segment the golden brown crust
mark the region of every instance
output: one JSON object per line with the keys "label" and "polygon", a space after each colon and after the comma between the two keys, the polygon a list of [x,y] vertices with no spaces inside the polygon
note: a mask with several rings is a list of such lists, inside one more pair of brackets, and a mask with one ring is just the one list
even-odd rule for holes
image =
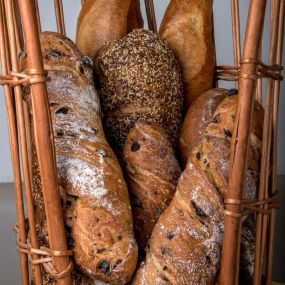
{"label": "golden brown crust", "polygon": [[135,234],[140,250],[146,247],[152,231],[160,215],[169,204],[174,194],[178,179],[181,173],[180,167],[175,157],[172,146],[163,130],[155,126],[148,125],[143,123],[137,123],[131,130],[127,138],[124,149],[124,158],[126,166],[131,203],[133,214]]}
{"label": "golden brown crust", "polygon": [[183,77],[184,87],[185,110],[187,110],[193,101],[205,91],[211,88],[213,83],[214,70],[215,66],[215,54],[212,33],[212,0],[172,0],[167,9],[160,28],[160,36],[167,41],[179,61]]}
{"label": "golden brown crust", "polygon": [[143,18],[141,12],[140,5],[140,1],[138,0],[131,0],[131,2],[128,15],[127,24],[127,33],[128,33],[135,29],[143,28],[144,24]]}
{"label": "golden brown crust", "polygon": [[127,32],[127,18],[131,0],[86,0],[81,10],[77,23],[76,44],[84,55],[88,55],[93,59],[95,59],[97,53],[104,43],[117,40],[125,36]]}
{"label": "golden brown crust", "polygon": [[188,110],[185,117],[181,128],[180,137],[180,142],[179,146],[180,158],[182,162],[183,166],[186,166],[187,161],[190,154],[194,146],[198,145],[202,140],[205,134],[206,128],[213,116],[214,112],[219,104],[228,94],[228,90],[220,88],[214,88],[216,89],[211,89],[205,92],[194,101]]}
{"label": "golden brown crust", "polygon": [[[88,72],[78,73],[75,62],[82,61],[83,56],[79,54],[73,56],[78,50],[74,50],[71,66],[65,64],[71,55],[66,55],[67,50],[73,50],[74,45],[61,36],[55,36],[52,42],[57,42],[55,46],[50,45],[50,37],[44,33],[40,38],[43,48],[43,54],[49,54],[48,50],[50,46],[58,59],[54,60],[54,57],[44,57],[44,63],[51,81],[47,83],[50,110],[53,126],[59,186],[63,205],[69,248],[74,249],[74,257],[77,268],[93,279],[116,284],[124,284],[130,280],[135,269],[137,260],[137,246],[134,238],[131,211],[126,183],[124,181],[122,171],[114,154],[107,142],[102,128],[99,98],[94,87],[86,74],[92,74],[91,66],[86,67]],[[38,211],[42,211],[43,206],[41,197],[35,196],[35,201]],[[74,280],[87,279],[78,273],[73,273]],[[39,215],[37,223],[42,224],[46,223],[44,215]],[[38,228],[46,242],[48,242],[47,233]],[[38,180],[36,187],[41,187]],[[36,195],[41,191],[36,190]],[[61,40],[66,44],[60,44]]]}
{"label": "golden brown crust", "polygon": [[187,166],[179,180],[176,192],[172,201],[168,208],[164,211],[155,227],[151,238],[149,251],[147,255],[146,261],[139,270],[133,282],[133,285],[164,284],[181,285],[214,284],[215,278],[218,271],[221,251],[223,227],[223,204],[220,196],[216,190],[203,173],[198,170],[189,160]]}
{"label": "golden brown crust", "polygon": [[150,31],[140,29],[136,29],[120,40],[106,45],[102,48],[96,61],[96,70],[100,77],[101,88],[100,92],[100,96],[104,117],[103,117],[106,134],[108,139],[116,153],[119,157],[122,152],[125,140],[130,130],[138,120],[151,124],[155,124],[165,129],[173,144],[177,143],[181,121],[181,115],[183,100],[181,75],[178,64],[173,54],[166,43],[160,39],[158,35]]}
{"label": "golden brown crust", "polygon": [[[220,102],[206,128],[203,139],[192,150],[186,167],[179,180],[177,190],[170,205],[161,216],[151,236],[150,249],[147,255],[145,264],[142,265],[135,278],[134,284],[175,284],[179,285],[214,284],[218,272],[221,249],[223,226],[223,204],[217,200],[211,200],[218,192],[219,199],[224,198],[228,187],[230,152],[230,144],[234,126],[237,102],[237,96],[228,96]],[[254,109],[254,115],[253,120],[259,120],[253,124],[248,155],[248,167],[246,172],[245,199],[254,199],[258,189],[258,180],[261,150],[261,142],[256,135],[262,128],[263,111],[258,104]],[[253,276],[253,264],[255,231],[250,222],[251,216],[242,227],[241,248],[241,267],[246,276]],[[174,232],[173,244],[164,237]],[[209,215],[195,199],[199,200],[206,209],[214,209]],[[196,225],[200,223],[205,226],[204,231],[198,231]],[[190,205],[194,206],[198,215],[194,216]],[[211,223],[207,222],[216,216],[220,212],[220,216]],[[183,210],[182,218],[174,213]],[[189,238],[193,235],[196,240]],[[187,234],[181,235],[185,230]],[[194,205],[190,199],[194,200]],[[219,235],[217,230],[220,229]]]}

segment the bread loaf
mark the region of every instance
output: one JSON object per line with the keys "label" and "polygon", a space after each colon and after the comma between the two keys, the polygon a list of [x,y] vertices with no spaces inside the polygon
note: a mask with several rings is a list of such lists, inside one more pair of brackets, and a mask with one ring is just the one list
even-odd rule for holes
{"label": "bread loaf", "polygon": [[178,183],[177,190],[171,203],[160,217],[153,231],[150,242],[150,248],[145,262],[138,271],[132,285],[156,285],[161,284],[184,285],[209,285],[214,283],[219,267],[221,252],[223,229],[223,205],[222,200],[215,188],[205,175],[201,172],[189,161]]}
{"label": "bread loaf", "polygon": [[[204,137],[192,151],[189,157],[187,165],[178,182],[178,186],[172,202],[160,217],[153,231],[150,242],[150,248],[145,262],[138,271],[133,284],[175,284],[179,285],[214,284],[218,274],[221,252],[223,228],[223,204],[222,200],[225,196],[228,184],[230,151],[230,143],[234,125],[237,102],[237,96],[227,96],[217,107],[204,133]],[[246,173],[245,199],[254,199],[258,188],[258,179],[261,148],[261,135],[263,111],[261,106],[257,102],[255,106],[248,158],[248,165]],[[254,229],[248,224],[244,224],[242,232],[242,259],[241,268],[246,272],[248,276],[252,276],[254,243]]]}
{"label": "bread loaf", "polygon": [[130,132],[127,138],[124,149],[124,158],[126,165],[127,175],[133,216],[135,233],[139,248],[144,249],[147,245],[149,239],[153,229],[160,215],[169,204],[174,194],[178,179],[181,173],[180,167],[175,157],[172,146],[164,132],[160,128],[143,123],[136,123]]}
{"label": "bread loaf", "polygon": [[135,29],[143,28],[144,24],[144,23],[141,12],[140,5],[140,0],[131,0],[130,6],[128,14],[127,23],[127,33],[128,33]]}
{"label": "bread loaf", "polygon": [[[53,127],[59,186],[63,207],[69,248],[74,250],[74,259],[76,266],[86,277],[78,272],[73,272],[73,284],[88,284],[92,279],[115,284],[125,284],[130,280],[135,269],[137,260],[137,247],[133,232],[132,217],[127,188],[118,162],[113,152],[106,141],[102,127],[99,98],[92,83],[91,61],[82,56],[74,44],[69,40],[57,33],[45,32],[40,35],[44,65],[51,79],[47,86],[49,105]],[[36,155],[34,151],[33,167],[34,171],[34,197],[37,216],[37,228],[42,244],[48,244],[48,237],[45,227],[44,205],[43,203]],[[48,276],[44,276],[46,284],[52,284],[53,280]],[[23,55],[22,68],[25,68],[25,55]],[[27,89],[27,101],[30,106],[29,92]],[[30,108],[32,118],[32,109]]]}
{"label": "bread loaf", "polygon": [[107,42],[117,40],[125,36],[127,32],[127,21],[131,0],[86,0],[84,3],[79,16],[77,24],[76,40],[76,44],[83,54],[95,59],[98,50]]}
{"label": "bread loaf", "polygon": [[179,148],[180,158],[183,165],[185,167],[187,163],[188,158],[194,146],[198,145],[202,140],[204,138],[206,129],[211,120],[213,116],[214,112],[221,101],[229,95],[228,90],[220,88],[212,89],[205,92],[195,100],[187,112],[182,125],[180,135]]}
{"label": "bread loaf", "polygon": [[113,148],[119,154],[122,152],[125,140],[130,130],[138,120],[151,124],[155,124],[166,130],[173,144],[177,143],[180,127],[183,96],[182,91],[182,83],[178,64],[173,54],[166,43],[160,40],[158,35],[150,31],[139,29],[130,33],[122,39],[106,45],[99,53],[96,63],[96,70],[99,75],[101,84],[100,99],[104,113],[103,122],[107,137]]}
{"label": "bread loaf", "polygon": [[161,37],[167,41],[178,60],[182,71],[184,86],[184,93],[185,109],[186,111],[193,101],[205,91],[212,88],[215,65],[215,54],[212,31],[212,10],[213,0],[171,0],[169,5],[163,18],[159,33]]}

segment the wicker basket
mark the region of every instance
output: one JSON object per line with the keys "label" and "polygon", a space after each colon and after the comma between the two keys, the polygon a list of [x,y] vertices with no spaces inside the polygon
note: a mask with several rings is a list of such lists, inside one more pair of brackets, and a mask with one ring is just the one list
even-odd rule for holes
{"label": "wicker basket", "polygon": [[[12,159],[16,198],[16,207],[18,223],[15,227],[20,261],[22,284],[27,285],[33,282],[37,285],[41,284],[41,267],[58,279],[58,284],[71,284],[70,274],[72,267],[70,256],[72,252],[67,250],[62,212],[58,188],[54,149],[50,116],[47,102],[46,77],[43,67],[39,43],[40,19],[36,0],[0,0],[0,41],[2,72],[0,80],[4,87],[8,119],[10,146]],[[257,220],[254,285],[260,285],[263,268],[265,268],[266,284],[271,284],[272,272],[273,246],[277,202],[276,198],[277,188],[277,124],[281,74],[281,66],[284,25],[285,0],[270,0],[270,47],[269,62],[266,66],[261,60],[263,26],[266,9],[266,0],[250,0],[243,51],[241,56],[239,8],[239,0],[231,0],[231,9],[234,61],[234,66],[217,66],[216,85],[220,80],[235,81],[239,91],[239,96],[235,128],[232,139],[231,154],[231,168],[228,193],[225,202],[225,228],[219,284],[226,285],[238,284],[240,239],[242,218],[245,211],[256,212]],[[254,97],[265,106],[265,112],[259,196],[257,200],[251,201],[243,200],[243,192],[250,125]],[[48,226],[50,248],[39,248],[36,232],[32,194],[31,147],[31,127],[27,117],[27,105],[22,99],[22,86],[30,84],[35,125],[33,126],[40,169]],[[58,32],[65,34],[62,0],[55,0],[54,5]],[[24,45],[26,46],[28,58],[28,73],[18,73],[17,55]],[[149,28],[156,31],[156,21],[153,0],[145,0]],[[262,94],[262,80],[267,80],[265,97]],[[29,227],[29,243],[27,243],[27,231]],[[22,187],[21,176],[24,182]],[[262,102],[262,97],[267,98]]]}

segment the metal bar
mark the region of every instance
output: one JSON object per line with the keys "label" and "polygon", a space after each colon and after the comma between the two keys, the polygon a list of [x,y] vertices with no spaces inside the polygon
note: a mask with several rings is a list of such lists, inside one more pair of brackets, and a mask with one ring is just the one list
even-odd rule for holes
{"label": "metal bar", "polygon": [[34,3],[36,11],[36,16],[37,20],[38,28],[39,33],[41,33],[41,29],[42,31],[41,26],[40,14],[39,9],[38,0],[34,0]]}
{"label": "metal bar", "polygon": [[56,17],[57,29],[58,32],[64,35],[66,35],[64,20],[64,15],[63,11],[62,0],[54,0],[55,13]]}
{"label": "metal bar", "polygon": [[[6,104],[8,126],[9,136],[9,141],[14,180],[14,188],[16,200],[16,208],[17,220],[19,228],[19,234],[20,242],[26,243],[27,239],[26,235],[25,220],[24,205],[22,191],[21,174],[20,165],[19,148],[18,141],[17,124],[15,114],[15,108],[12,96],[11,88],[7,85],[4,85],[4,89]],[[7,50],[8,40],[4,32],[5,27],[4,10],[4,4],[2,0],[1,0],[0,7],[0,48],[2,68],[2,75],[8,75],[7,60],[6,54]],[[28,261],[27,254],[19,251],[20,263],[21,277],[23,285],[29,285],[29,278]]]}
{"label": "metal bar", "polygon": [[[254,91],[256,83],[254,77],[257,73],[258,66],[254,63],[243,62],[241,65],[241,76],[238,87],[239,91],[235,127],[232,139],[231,148],[231,159],[230,168],[229,187],[226,199],[236,199],[241,200],[244,188],[245,174],[247,163],[247,154],[249,142],[249,138],[254,97]],[[224,235],[221,264],[220,284],[225,285],[237,284],[239,263],[239,254],[240,256],[238,241],[240,240],[241,228],[241,219],[230,215],[225,215],[224,224]],[[250,5],[245,37],[243,53],[243,58],[252,59],[257,59],[260,46],[260,41],[262,34],[262,24],[264,20],[266,5],[266,0],[251,0]],[[241,205],[226,204],[226,210],[230,212],[241,213]]]}
{"label": "metal bar", "polygon": [[[264,123],[263,132],[262,151],[262,155],[260,175],[260,179],[259,200],[263,200],[268,198],[268,188],[270,172],[270,161],[272,138],[272,131],[273,109],[273,86],[274,88],[272,77],[267,79],[266,103]],[[263,265],[265,248],[267,233],[268,215],[264,215],[260,213],[257,213],[256,240],[255,265],[254,276],[254,285],[260,285],[261,279]],[[273,4],[272,0],[271,1],[271,6],[270,33],[271,31],[270,40],[270,44],[269,65],[275,64],[276,58],[276,49],[277,41],[279,19],[280,1],[276,2],[273,10]],[[259,206],[266,211],[268,208],[267,204]]]}
{"label": "metal bar", "polygon": [[[276,193],[277,189],[277,139],[278,117],[278,112],[280,92],[280,81],[275,81],[274,84],[273,114],[272,131],[272,157],[273,161],[272,166],[272,173],[271,190],[272,194]],[[274,245],[274,237],[276,217],[276,209],[272,209],[271,214],[269,220],[269,230],[267,259],[266,276],[266,284],[270,285],[272,281],[272,273]],[[276,63],[280,65],[282,61],[282,57],[284,34],[284,24],[285,4],[285,0],[280,0],[280,2],[278,32],[276,50]]]}
{"label": "metal bar", "polygon": [[[58,187],[54,148],[53,135],[49,110],[46,84],[41,82],[30,85],[34,128],[34,135],[40,171],[45,208],[46,214],[50,248],[53,250],[67,250],[66,237],[64,227],[64,223],[59,191]],[[36,22],[36,14],[34,5],[28,0],[18,0],[26,44],[28,67],[29,70],[35,70],[38,72],[44,72],[40,46],[38,28]],[[62,257],[54,257],[54,263],[57,270],[61,271],[66,269],[70,263],[69,257],[66,256]],[[57,284],[62,285],[71,285],[71,276],[69,275],[61,279],[57,280]]]}
{"label": "metal bar", "polygon": [[153,1],[154,0],[145,0],[146,13],[147,15],[148,25],[149,29],[155,32],[157,32],[157,28],[155,12]]}
{"label": "metal bar", "polygon": [[[234,59],[234,65],[237,66],[239,65],[240,61],[241,48],[240,39],[240,25],[239,6],[239,0],[232,0],[231,3],[232,24],[232,33],[233,39]],[[236,89],[238,86],[238,82],[235,83]]]}
{"label": "metal bar", "polygon": [[[37,237],[36,230],[36,226],[34,216],[34,208],[31,185],[29,169],[28,156],[26,146],[26,140],[25,125],[23,108],[22,95],[22,90],[20,86],[15,86],[14,89],[17,117],[19,129],[20,146],[22,161],[25,191],[26,196],[27,208],[29,227],[29,234],[31,242],[32,247],[37,248],[39,247]],[[9,42],[9,46],[11,53],[11,59],[12,69],[14,72],[18,72],[17,52],[15,30],[14,26],[13,13],[13,9],[12,0],[6,0],[5,5],[7,13],[8,34]],[[36,285],[41,285],[41,273],[40,266],[36,265],[34,268],[34,276]],[[38,258],[38,255],[32,255],[32,258]]]}

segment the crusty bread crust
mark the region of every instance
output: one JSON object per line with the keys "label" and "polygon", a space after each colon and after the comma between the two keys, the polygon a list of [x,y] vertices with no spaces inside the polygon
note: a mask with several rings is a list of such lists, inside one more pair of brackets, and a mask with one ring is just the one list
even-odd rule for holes
{"label": "crusty bread crust", "polygon": [[127,182],[129,186],[130,196],[133,215],[135,233],[139,248],[142,250],[146,247],[154,227],[160,215],[169,204],[173,197],[181,171],[180,167],[175,157],[172,146],[164,131],[156,126],[152,126],[144,123],[137,123],[131,130],[127,138],[124,149],[124,160],[126,164],[127,176]]}
{"label": "crusty bread crust", "polygon": [[151,238],[149,251],[147,254],[146,261],[138,271],[132,285],[156,285],[161,284],[184,285],[213,285],[219,268],[223,231],[223,203],[219,194],[204,174],[201,172],[189,161],[178,183],[177,189],[173,199],[169,207],[164,211],[155,227]]}
{"label": "crusty bread crust", "polygon": [[[212,119],[208,121],[202,140],[198,138],[199,144],[192,149],[187,165],[178,182],[177,188],[172,202],[160,217],[151,236],[150,247],[146,260],[139,270],[134,280],[133,285],[161,284],[188,285],[204,284],[209,285],[214,284],[219,270],[221,252],[223,228],[223,204],[222,200],[225,196],[228,186],[230,154],[230,144],[234,126],[237,102],[237,96],[227,96],[221,101],[212,114]],[[261,151],[261,141],[260,126],[263,122],[263,110],[261,106],[255,103],[253,120],[259,120],[252,125],[246,177],[244,199],[254,199],[257,193]],[[245,274],[250,279],[253,273],[253,264],[255,231],[252,221],[253,216],[249,216],[243,227],[241,241],[241,268]],[[215,91],[211,95],[216,96]],[[197,128],[202,124],[196,124]]]}
{"label": "crusty bread crust", "polygon": [[188,158],[194,146],[198,145],[202,140],[204,138],[206,129],[209,123],[212,118],[215,111],[220,102],[228,95],[228,90],[220,88],[212,89],[205,92],[194,101],[188,110],[185,117],[181,128],[180,137],[179,148],[180,158],[183,166],[185,167],[187,163]]}
{"label": "crusty bread crust", "polygon": [[213,79],[215,67],[215,53],[212,32],[212,0],[171,0],[161,24],[159,33],[161,37],[167,41],[178,60],[182,71],[184,86],[184,92],[185,110],[187,110],[193,101],[205,91],[211,88],[213,84]]}
{"label": "crusty bread crust", "polygon": [[120,40],[105,45],[99,52],[96,62],[96,70],[99,75],[101,84],[100,97],[104,116],[103,121],[108,140],[116,153],[120,157],[127,136],[130,130],[137,121],[155,124],[166,130],[173,144],[177,144],[181,122],[183,98],[182,89],[182,81],[178,63],[166,42],[162,41],[156,33],[141,29],[136,29]]}
{"label": "crusty bread crust", "polygon": [[144,24],[143,18],[141,13],[140,4],[140,0],[131,0],[130,6],[128,14],[127,25],[127,33],[128,33],[135,29],[143,28]]}
{"label": "crusty bread crust", "polygon": [[[124,284],[130,280],[136,267],[137,257],[137,245],[134,237],[131,211],[127,188],[120,166],[104,135],[101,120],[100,104],[98,96],[92,82],[91,64],[86,64],[86,58],[81,55],[73,43],[61,35],[54,33],[44,33],[40,36],[45,67],[48,71],[48,75],[51,79],[47,84],[48,97],[53,129],[59,185],[63,207],[69,247],[74,250],[74,259],[78,269],[91,278],[114,284]],[[37,215],[38,231],[43,243],[48,243],[48,236],[45,230],[45,220],[36,154],[34,153],[33,165],[34,171],[34,196]],[[79,281],[85,278],[74,272],[73,282],[77,285]],[[32,117],[29,92],[27,92],[27,99]],[[45,277],[47,284],[51,284],[50,277]]]}
{"label": "crusty bread crust", "polygon": [[127,19],[131,0],[86,0],[81,10],[77,24],[76,43],[83,54],[95,59],[98,50],[107,42],[117,40],[125,36],[127,32]]}

